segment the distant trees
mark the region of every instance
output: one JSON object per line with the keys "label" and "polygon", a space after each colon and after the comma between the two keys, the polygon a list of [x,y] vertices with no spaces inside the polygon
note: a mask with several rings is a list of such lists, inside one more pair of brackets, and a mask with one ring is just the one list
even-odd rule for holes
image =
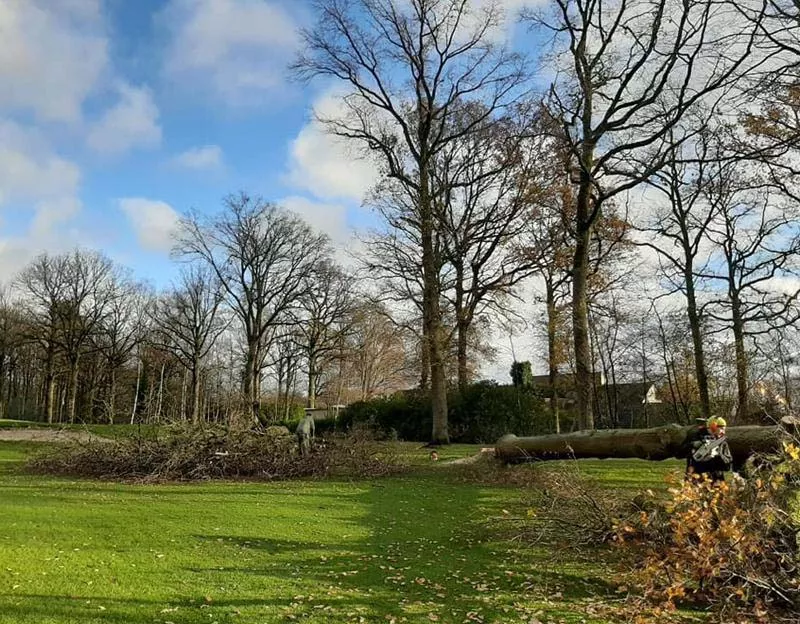
{"label": "distant trees", "polygon": [[104,365],[102,371],[106,378],[107,395],[105,402],[106,417],[109,423],[113,423],[117,414],[118,375],[129,360],[134,350],[142,340],[148,323],[147,316],[153,296],[146,286],[134,280],[127,272],[116,266],[108,286],[108,304],[105,315],[91,338]]}
{"label": "distant trees", "polygon": [[713,246],[707,267],[699,271],[701,277],[711,282],[710,287],[716,290],[716,281],[722,292],[707,303],[708,314],[732,331],[736,366],[738,416],[747,416],[750,391],[747,339],[800,321],[800,286],[793,280],[799,268],[798,253],[800,249],[800,212],[794,202],[781,196],[760,176],[752,163],[734,161],[715,164],[703,194],[715,216],[706,230],[707,239]]}
{"label": "distant trees", "polygon": [[262,374],[272,339],[279,328],[290,323],[289,312],[298,307],[299,300],[309,289],[308,278],[322,258],[327,256],[329,247],[325,236],[315,233],[298,217],[264,200],[242,194],[226,197],[222,211],[210,217],[194,212],[182,220],[177,252],[183,257],[200,261],[209,267],[218,280],[232,310],[244,331],[245,351],[245,367],[242,390],[256,422],[260,416]]}
{"label": "distant trees", "polygon": [[528,361],[524,361],[520,362],[516,361],[511,364],[510,375],[514,386],[520,388],[532,386],[532,374],[531,363]]}
{"label": "distant trees", "polygon": [[[207,217],[189,213],[176,240],[178,256],[184,262],[175,283],[158,292],[134,279],[128,270],[95,251],[79,249],[64,254],[39,256],[20,272],[11,289],[0,297],[0,413],[14,417],[41,418],[51,422],[96,422],[189,420],[193,425],[212,420],[259,422],[288,418],[299,403],[297,378],[306,370],[308,406],[315,406],[323,379],[328,403],[406,388],[411,372],[407,337],[392,325],[386,312],[369,306],[356,290],[354,279],[333,261],[326,237],[316,233],[299,217],[275,205],[240,195],[227,198],[222,212]],[[272,397],[270,412],[260,409],[263,397]],[[264,372],[271,369],[274,384],[264,386]]]}
{"label": "distant trees", "polygon": [[200,418],[201,384],[201,368],[220,335],[226,328],[228,323],[221,310],[224,294],[217,275],[204,265],[191,265],[182,271],[178,283],[160,297],[155,306],[153,343],[176,357],[189,373],[191,392],[191,422],[197,424]]}
{"label": "distant trees", "polygon": [[394,323],[386,306],[375,302],[363,301],[358,304],[352,312],[350,329],[346,346],[352,356],[345,374],[349,375],[356,391],[355,398],[362,400],[367,400],[396,389],[401,389],[410,386],[417,370],[412,364],[408,332]]}
{"label": "distant trees", "polygon": [[33,333],[45,346],[46,370],[45,409],[48,422],[53,422],[55,394],[56,356],[61,355],[66,362],[69,382],[66,399],[68,421],[75,422],[80,359],[91,349],[90,337],[105,319],[110,297],[114,292],[109,288],[112,275],[112,262],[99,252],[76,250],[70,253],[54,256],[44,254],[35,259],[18,277],[17,284],[26,294],[26,302],[33,317],[41,321],[33,329]]}
{"label": "distant trees", "polygon": [[[335,262],[330,242],[294,213],[246,192],[228,196],[218,211],[189,211],[181,221],[174,252],[184,269],[174,285],[157,292],[97,251],[81,250],[38,257],[19,274],[0,304],[0,413],[34,416],[53,422],[84,420],[204,421],[245,419],[249,424],[289,418],[301,408],[370,398],[415,385],[431,393],[433,443],[448,442],[448,385],[464,391],[496,347],[493,332],[497,318],[532,320],[527,297],[542,305],[533,321],[544,330],[541,349],[552,391],[553,427],[559,431],[563,368],[573,369],[580,428],[617,424],[614,382],[657,380],[678,421],[736,408],[743,419],[759,401],[796,404],[797,352],[800,169],[795,158],[800,147],[797,8],[794,1],[635,0],[619,3],[561,0],[525,12],[525,21],[538,35],[549,34],[552,48],[538,50],[556,70],[553,85],[536,94],[523,58],[508,48],[500,2],[469,0],[314,0],[318,20],[303,35],[305,46],[291,68],[301,80],[327,79],[342,90],[339,113],[317,121],[377,164],[382,177],[364,201],[382,221],[365,240],[358,279]],[[514,383],[525,386],[533,371],[515,361]]]}
{"label": "distant trees", "polygon": [[344,348],[351,324],[354,304],[354,281],[330,260],[322,260],[313,267],[306,278],[307,284],[299,299],[299,305],[293,319],[298,338],[298,346],[305,359],[307,368],[307,404],[310,409],[316,407],[318,384],[321,374],[322,359]]}

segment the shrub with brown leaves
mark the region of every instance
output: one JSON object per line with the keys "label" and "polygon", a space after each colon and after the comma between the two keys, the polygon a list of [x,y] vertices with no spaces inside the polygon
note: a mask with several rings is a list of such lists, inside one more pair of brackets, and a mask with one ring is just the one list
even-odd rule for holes
{"label": "shrub with brown leaves", "polygon": [[749,620],[759,622],[796,621],[800,613],[800,586],[798,536],[797,480],[800,475],[800,448],[787,443],[781,456],[759,464],[746,479],[735,477],[728,482],[716,483],[696,475],[671,487],[669,501],[644,506],[638,515],[619,523],[616,529],[618,539],[625,544],[638,544],[643,550],[643,559],[631,575],[631,581],[642,588],[644,600],[671,609],[684,601],[710,606],[729,621],[738,621],[738,614],[746,613]]}

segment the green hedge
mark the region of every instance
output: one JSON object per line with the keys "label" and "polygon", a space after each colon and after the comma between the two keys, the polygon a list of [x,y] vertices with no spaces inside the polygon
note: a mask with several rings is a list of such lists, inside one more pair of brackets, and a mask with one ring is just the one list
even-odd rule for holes
{"label": "green hedge", "polygon": [[[448,424],[451,441],[462,443],[490,443],[508,432],[518,435],[538,435],[553,432],[553,417],[541,397],[532,389],[497,384],[493,382],[480,382],[470,385],[463,393],[453,390],[448,393]],[[399,439],[423,441],[430,439],[432,426],[430,397],[427,392],[413,390],[396,393],[388,397],[353,403],[342,414],[339,422],[342,427],[347,427],[356,422],[369,423],[388,435]]]}

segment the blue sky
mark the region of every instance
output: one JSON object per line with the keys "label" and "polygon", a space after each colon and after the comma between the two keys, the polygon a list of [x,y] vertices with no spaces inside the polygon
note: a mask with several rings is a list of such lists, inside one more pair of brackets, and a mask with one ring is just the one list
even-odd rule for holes
{"label": "blue sky", "polygon": [[[171,235],[180,213],[192,208],[207,212],[217,210],[225,194],[242,190],[281,204],[301,214],[311,225],[328,233],[339,250],[353,248],[353,230],[375,219],[361,205],[361,197],[376,180],[375,169],[329,137],[313,121],[313,109],[335,114],[339,100],[331,85],[315,84],[309,87],[290,81],[286,67],[300,45],[299,29],[313,19],[307,0],[0,0],[0,213],[0,282],[8,283],[25,264],[41,251],[60,252],[78,245],[100,249],[157,287],[166,286],[175,274],[177,265],[170,259]],[[510,13],[533,0],[501,0]]]}
{"label": "blue sky", "polygon": [[[314,19],[307,0],[3,0],[0,4],[0,218],[0,281],[8,281],[31,257],[44,250],[55,252],[78,245],[100,248],[157,286],[170,280],[176,267],[169,260],[169,233],[178,215],[189,208],[214,211],[225,194],[243,189],[297,211],[314,226],[327,232],[339,247],[350,246],[352,229],[372,219],[360,206],[361,196],[375,180],[374,168],[355,159],[311,121],[314,108],[334,113],[339,103],[331,85],[315,84],[309,87],[290,80],[287,66],[300,46],[300,29]],[[510,13],[531,0],[502,0]]]}
{"label": "blue sky", "polygon": [[358,199],[374,175],[366,165],[348,166],[339,149],[310,120],[314,104],[336,106],[323,84],[308,87],[289,81],[286,66],[299,45],[298,29],[312,17],[302,0],[8,0],[0,4],[0,84],[5,85],[0,96],[0,279],[7,280],[31,257],[42,250],[57,251],[78,244],[100,248],[158,286],[169,280],[175,267],[169,260],[169,232],[178,214],[189,208],[214,211],[224,195],[241,189],[287,205],[344,245],[350,228],[365,218]]}

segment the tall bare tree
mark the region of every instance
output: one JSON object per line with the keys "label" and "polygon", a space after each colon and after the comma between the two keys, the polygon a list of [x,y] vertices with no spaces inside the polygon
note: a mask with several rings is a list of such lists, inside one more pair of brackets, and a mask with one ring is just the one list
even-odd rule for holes
{"label": "tall bare tree", "polygon": [[530,12],[527,16],[531,24],[552,34],[554,43],[553,61],[562,71],[551,89],[549,102],[555,118],[562,121],[562,135],[569,147],[577,191],[574,225],[576,241],[573,259],[573,327],[580,421],[583,427],[592,429],[591,388],[592,365],[588,319],[588,275],[590,238],[605,203],[611,198],[643,182],[660,169],[675,140],[686,141],[692,133],[670,138],[668,134],[697,103],[720,100],[746,72],[756,72],[765,61],[765,55],[753,55],[755,45],[761,38],[759,14],[754,21],[744,20],[733,6],[701,0],[636,0],[618,3],[592,0],[554,0],[551,11]]}
{"label": "tall bare tree", "polygon": [[[434,203],[442,234],[442,257],[448,264],[448,274],[442,290],[453,310],[458,386],[463,392],[469,381],[468,340],[478,318],[488,313],[511,314],[508,301],[515,296],[518,285],[538,269],[537,263],[521,252],[519,241],[529,215],[526,209],[543,187],[537,175],[542,166],[536,155],[542,157],[544,137],[528,138],[534,123],[523,114],[521,122],[506,120],[489,123],[444,147],[435,158],[432,174],[437,186],[448,190]],[[475,104],[453,119],[454,124],[470,123],[475,114],[470,112]]]}
{"label": "tall bare tree", "polygon": [[108,393],[106,403],[106,415],[108,422],[113,424],[116,414],[116,400],[118,389],[118,373],[128,360],[139,342],[143,337],[143,331],[146,324],[147,310],[151,300],[151,294],[144,285],[136,281],[128,274],[119,269],[110,276],[108,286],[107,311],[92,338],[97,350],[102,357],[105,365],[105,372],[108,382]]}
{"label": "tall bare tree", "polygon": [[53,420],[53,364],[56,349],[62,353],[68,365],[69,382],[67,388],[67,414],[70,422],[75,422],[80,359],[90,345],[90,339],[104,319],[107,312],[110,292],[108,288],[114,265],[107,257],[95,251],[77,249],[71,252],[55,256],[44,254],[35,259],[18,277],[18,284],[29,298],[35,312],[44,322],[45,339],[48,351],[47,394],[45,411],[49,422]]}
{"label": "tall bare tree", "polygon": [[[702,416],[707,419],[711,414],[708,374],[706,364],[701,303],[698,299],[698,273],[703,270],[707,255],[703,247],[708,229],[716,214],[715,205],[706,201],[705,185],[710,183],[709,176],[719,152],[715,146],[719,138],[713,129],[709,128],[691,143],[677,144],[670,154],[663,167],[648,180],[649,185],[668,201],[663,209],[648,210],[639,229],[655,235],[654,239],[642,240],[641,244],[655,251],[660,259],[660,271],[673,291],[682,293],[686,300],[687,316],[692,340],[695,369]],[[707,124],[706,120],[698,119],[696,123]],[[674,130],[670,130],[667,136],[674,136]]]}
{"label": "tall bare tree", "polygon": [[[435,157],[444,147],[481,127],[488,120],[501,115],[518,96],[525,77],[520,59],[496,42],[494,30],[504,17],[495,1],[478,6],[465,0],[315,0],[314,6],[317,17],[316,26],[303,32],[305,48],[292,67],[302,79],[332,78],[350,91],[342,100],[345,111],[341,117],[322,119],[331,132],[360,144],[379,159],[384,174],[406,187],[416,198],[414,217],[419,223],[423,285],[423,331],[430,359],[433,414],[432,443],[448,443],[445,361],[445,339],[441,315],[439,262],[435,246],[437,223],[435,203],[447,189],[438,188],[431,174]],[[484,103],[479,112],[467,125],[450,124],[452,115],[470,100]]]}
{"label": "tall bare tree", "polygon": [[307,365],[307,404],[309,408],[315,408],[318,389],[318,382],[322,372],[321,368],[325,357],[340,348],[348,329],[350,312],[353,306],[353,280],[331,261],[324,261],[315,266],[308,277],[309,284],[300,298],[300,308],[296,316],[296,328]]}
{"label": "tall bare tree", "polygon": [[749,387],[747,338],[800,321],[799,290],[792,279],[799,269],[800,238],[799,213],[795,202],[788,201],[752,169],[753,162],[725,161],[714,165],[715,172],[704,188],[704,196],[716,214],[706,231],[706,237],[716,247],[707,267],[698,272],[701,277],[721,285],[723,294],[706,304],[710,316],[732,331],[734,339],[737,394],[737,416],[744,417],[748,415]]}
{"label": "tall bare tree", "polygon": [[209,217],[194,212],[182,219],[177,249],[179,255],[203,261],[214,273],[244,331],[246,350],[243,392],[250,406],[254,420],[258,421],[260,412],[260,383],[271,336],[278,327],[288,322],[287,314],[308,287],[307,277],[320,260],[328,255],[329,244],[325,236],[315,233],[301,218],[271,203],[242,193],[226,197],[222,212]]}
{"label": "tall bare tree", "polygon": [[412,369],[407,352],[406,332],[393,322],[386,307],[379,303],[364,301],[357,306],[353,313],[351,330],[348,335],[347,350],[350,355],[349,368],[356,383],[357,398],[361,400],[371,399],[383,393],[405,389],[412,376]]}
{"label": "tall bare tree", "polygon": [[191,388],[191,422],[196,425],[200,419],[201,389],[201,373],[204,362],[220,335],[228,326],[219,309],[225,297],[217,277],[210,268],[200,265],[191,265],[182,271],[178,283],[159,299],[154,317],[155,325],[160,331],[155,334],[157,344],[175,355],[189,373]]}
{"label": "tall bare tree", "polygon": [[[420,223],[416,216],[417,197],[414,191],[392,180],[386,180],[371,191],[366,203],[380,214],[384,222],[382,228],[374,230],[364,240],[364,249],[359,258],[366,277],[374,286],[374,298],[392,308],[391,318],[396,324],[417,337],[419,356],[419,388],[429,390],[431,369],[430,344],[425,338],[424,318],[424,272],[420,262],[422,255],[422,243],[420,235]],[[440,227],[433,234],[433,247],[440,292],[446,288],[445,259],[442,252],[444,232]],[[443,340],[449,335],[443,331]],[[446,341],[441,348],[446,351]]]}

